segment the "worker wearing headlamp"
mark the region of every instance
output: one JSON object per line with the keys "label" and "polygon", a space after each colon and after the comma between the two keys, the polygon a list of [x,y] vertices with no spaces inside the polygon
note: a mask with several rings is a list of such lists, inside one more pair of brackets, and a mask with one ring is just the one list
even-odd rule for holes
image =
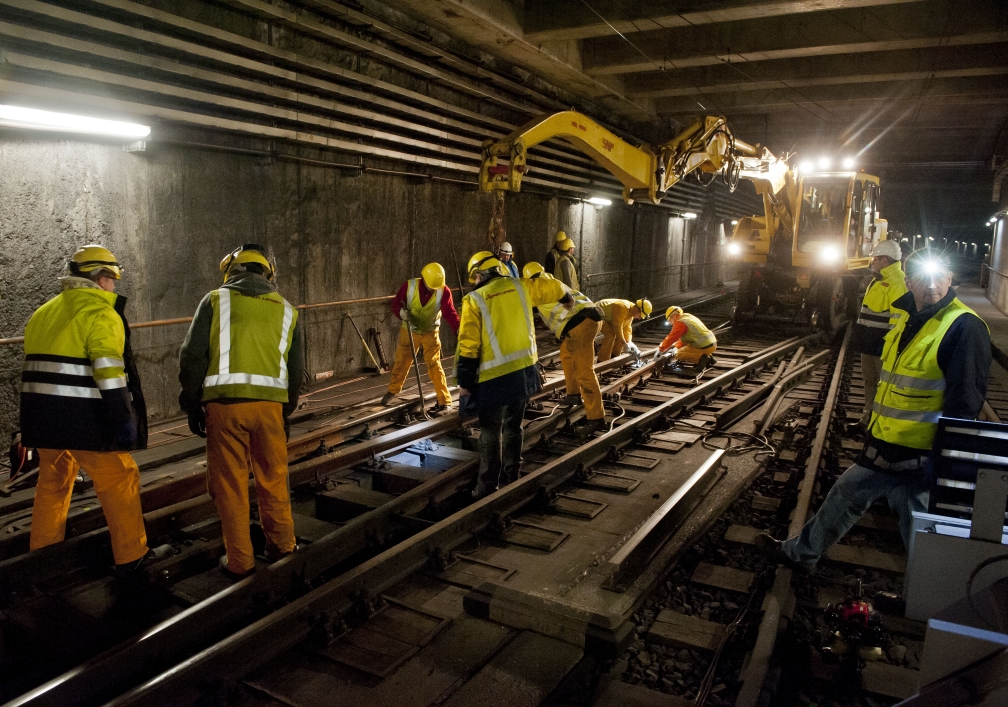
{"label": "worker wearing headlamp", "polygon": [[886,334],[882,356],[883,366],[864,447],[855,464],[846,470],[832,487],[817,514],[805,524],[799,536],[780,543],[765,533],[756,537],[756,545],[774,561],[809,569],[855,524],[876,499],[886,497],[899,516],[899,526],[905,545],[909,545],[912,523],[911,512],[927,509],[927,465],[940,416],[975,420],[983,407],[991,358],[990,338],[987,326],[951,289],[952,274],[946,257],[926,250],[913,253],[906,262],[908,292],[893,303],[895,326]]}

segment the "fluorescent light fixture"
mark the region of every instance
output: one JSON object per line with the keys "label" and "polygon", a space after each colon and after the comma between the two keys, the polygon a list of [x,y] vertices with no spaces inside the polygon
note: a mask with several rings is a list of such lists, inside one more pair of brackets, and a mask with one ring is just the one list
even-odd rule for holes
{"label": "fluorescent light fixture", "polygon": [[729,254],[734,255],[739,255],[741,252],[741,247],[737,242],[733,242],[728,244],[728,250]]}
{"label": "fluorescent light fixture", "polygon": [[928,239],[926,240],[932,241],[935,239],[932,237],[928,237]]}
{"label": "fluorescent light fixture", "polygon": [[12,127],[103,135],[137,139],[147,137],[151,131],[150,126],[63,113],[59,113],[9,105],[0,105],[0,125]]}
{"label": "fluorescent light fixture", "polygon": [[848,157],[843,159],[842,164],[843,169],[853,169],[855,166],[855,161],[852,157]]}
{"label": "fluorescent light fixture", "polygon": [[828,245],[821,248],[818,253],[819,259],[824,263],[830,264],[835,263],[840,259],[840,251],[838,247],[832,245]]}
{"label": "fluorescent light fixture", "polygon": [[830,168],[832,164],[832,159],[826,156],[818,158],[818,167],[825,170]]}
{"label": "fluorescent light fixture", "polygon": [[738,220],[732,220],[731,223],[731,225],[738,225]]}
{"label": "fluorescent light fixture", "polygon": [[810,161],[804,161],[799,164],[798,169],[798,173],[808,173],[814,171],[814,164]]}
{"label": "fluorescent light fixture", "polygon": [[598,207],[611,206],[611,200],[600,197],[592,197],[587,200],[589,203]]}
{"label": "fluorescent light fixture", "polygon": [[685,219],[689,220],[697,218],[697,214],[693,212],[684,212],[681,216]]}

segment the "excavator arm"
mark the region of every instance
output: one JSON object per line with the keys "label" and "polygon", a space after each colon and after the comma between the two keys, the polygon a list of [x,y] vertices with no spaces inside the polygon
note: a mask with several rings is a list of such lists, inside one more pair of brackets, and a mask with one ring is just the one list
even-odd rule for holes
{"label": "excavator arm", "polygon": [[592,158],[619,180],[624,187],[623,198],[627,203],[646,198],[657,205],[672,186],[691,173],[706,174],[711,181],[719,173],[733,191],[740,178],[755,180],[758,192],[774,195],[783,187],[789,168],[786,159],[776,157],[767,150],[736,139],[722,116],[706,116],[699,119],[671,140],[655,149],[645,144],[634,146],[589,118],[574,111],[565,111],[535,119],[501,140],[488,140],[483,144],[480,186],[483,191],[520,191],[522,178],[528,172],[527,149],[556,136],[564,139]]}

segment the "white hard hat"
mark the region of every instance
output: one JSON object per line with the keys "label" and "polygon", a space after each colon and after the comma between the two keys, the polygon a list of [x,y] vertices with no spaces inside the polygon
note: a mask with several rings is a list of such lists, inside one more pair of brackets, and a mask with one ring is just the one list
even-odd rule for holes
{"label": "white hard hat", "polygon": [[902,258],[902,252],[898,243],[890,240],[883,240],[878,243],[871,252],[871,257],[887,256],[894,261],[900,261]]}
{"label": "white hard hat", "polygon": [[509,242],[505,241],[499,247],[499,252],[503,254],[513,254],[513,248]]}

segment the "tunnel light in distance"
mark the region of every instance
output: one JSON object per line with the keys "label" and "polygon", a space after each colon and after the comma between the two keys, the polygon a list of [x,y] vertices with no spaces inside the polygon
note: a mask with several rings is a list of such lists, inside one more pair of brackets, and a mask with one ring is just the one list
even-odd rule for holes
{"label": "tunnel light in distance", "polygon": [[611,205],[611,200],[600,197],[592,197],[587,200],[587,202],[599,208]]}
{"label": "tunnel light in distance", "polygon": [[838,247],[833,245],[829,245],[819,249],[818,256],[821,262],[825,264],[832,264],[838,262],[840,258],[840,251]]}
{"label": "tunnel light in distance", "polygon": [[731,223],[732,226],[738,225],[738,220],[732,220]]}
{"label": "tunnel light in distance", "polygon": [[848,157],[843,159],[842,164],[843,169],[853,169],[856,165],[854,158]]}
{"label": "tunnel light in distance", "polygon": [[693,212],[685,212],[681,215],[683,219],[689,220],[697,218],[697,214]]}
{"label": "tunnel light in distance", "polygon": [[137,139],[147,137],[151,131],[150,127],[138,124],[42,110],[0,104],[0,125],[12,127],[103,135]]}
{"label": "tunnel light in distance", "polygon": [[802,161],[798,166],[797,172],[802,173],[808,173],[814,171],[814,164],[810,161]]}
{"label": "tunnel light in distance", "polygon": [[823,156],[818,159],[818,167],[821,169],[829,169],[832,165],[832,160],[827,156]]}
{"label": "tunnel light in distance", "polygon": [[737,243],[733,242],[728,244],[728,250],[729,254],[735,256],[741,254],[741,246]]}

